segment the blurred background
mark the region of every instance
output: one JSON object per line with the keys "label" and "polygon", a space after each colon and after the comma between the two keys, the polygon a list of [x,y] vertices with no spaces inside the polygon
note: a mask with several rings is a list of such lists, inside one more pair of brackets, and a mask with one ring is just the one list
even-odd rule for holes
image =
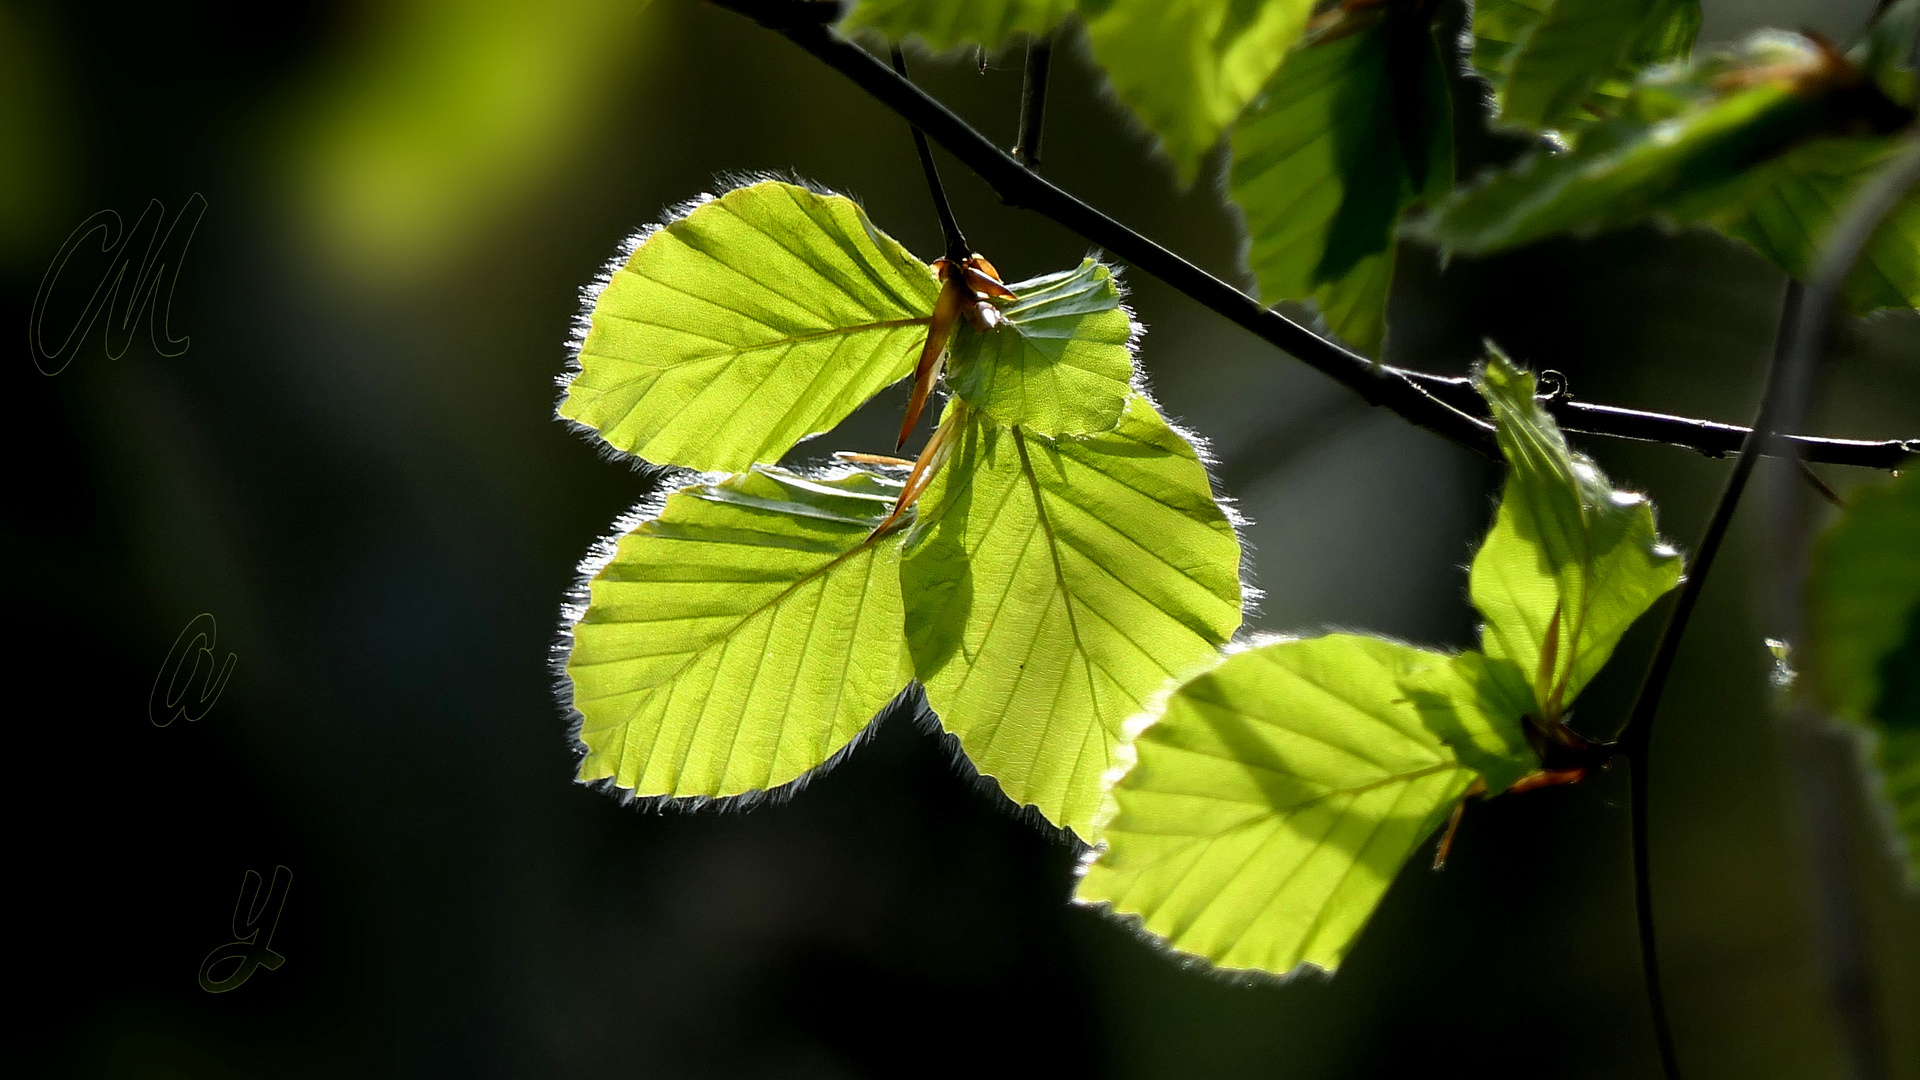
{"label": "blurred background", "polygon": [[[1651,1076],[1657,1069],[1634,945],[1623,775],[1473,807],[1445,873],[1405,873],[1336,979],[1234,980],[1177,963],[1100,914],[1067,906],[1075,851],[961,776],[942,742],[904,714],[795,800],[745,813],[643,814],[579,786],[547,662],[576,560],[651,485],[551,419],[577,294],[628,233],[732,171],[786,169],[862,198],[876,223],[928,257],[940,239],[904,124],[777,36],[693,0],[309,2],[283,4],[0,5],[0,325],[4,325],[6,603],[16,623],[8,790],[17,998],[9,1057],[16,1075],[110,1077],[486,1076],[885,1077],[997,1073],[1115,1077]],[[1473,641],[1463,566],[1489,518],[1499,474],[1484,461],[1381,412],[1143,275],[1132,274],[1147,373],[1164,408],[1214,444],[1223,486],[1245,513],[1261,630],[1372,629],[1440,647]],[[1654,878],[1673,1023],[1690,1078],[1840,1077],[1839,1035],[1823,998],[1802,855],[1768,700],[1759,517],[1738,525],[1685,644],[1653,747]],[[1755,403],[1784,281],[1767,263],[1716,236],[1642,229],[1451,266],[1407,248],[1388,359],[1432,371],[1465,372],[1486,336],[1593,400],[1744,423]],[[1103,88],[1075,31],[1056,57],[1044,152],[1050,177],[1211,269],[1242,282],[1233,216],[1211,175],[1184,192]],[[72,254],[46,325],[72,326],[109,259],[79,226],[109,209],[130,229],[152,199],[168,224],[199,195],[205,203],[171,291],[167,341],[88,338],[54,377],[39,372],[23,339],[37,287],[65,245]],[[1853,880],[1894,1075],[1920,1078],[1920,900],[1902,890],[1856,786],[1847,788]],[[1920,434],[1920,319],[1909,313],[1849,325],[1829,369],[1816,429],[1859,438]],[[1671,538],[1693,544],[1728,465],[1685,450],[1581,439],[1620,483],[1650,492]],[[1017,210],[942,157],[968,235],[1012,280],[1073,264],[1086,242]],[[286,962],[212,995],[195,973],[231,933],[243,873],[293,873],[271,946]],[[204,611],[235,673],[205,716],[155,727],[146,700],[183,626]],[[1021,82],[1017,49],[978,69],[970,57],[917,61],[916,77],[988,133],[1011,143]],[[1853,40],[1874,0],[1706,0],[1705,44],[1771,23]],[[1582,725],[1603,733],[1619,722],[1651,643],[1642,625],[1583,703]],[[904,394],[889,394],[795,456],[887,448]],[[1462,168],[1482,167],[1514,147],[1467,131]],[[1876,477],[1829,467],[1841,491]]]}

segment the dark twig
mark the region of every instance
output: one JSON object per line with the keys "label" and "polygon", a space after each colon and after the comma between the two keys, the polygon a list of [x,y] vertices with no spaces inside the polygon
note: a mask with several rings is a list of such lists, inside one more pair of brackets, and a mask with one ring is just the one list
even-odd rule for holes
{"label": "dark twig", "polygon": [[[1371,405],[1386,407],[1409,421],[1490,457],[1498,458],[1484,408],[1469,380],[1402,370],[1374,362],[1312,332],[1048,181],[986,138],[941,104],[856,45],[841,38],[801,9],[775,0],[713,0],[717,4],[752,17],[834,68],[954,155],[988,183],[1007,204],[1032,210],[1075,232],[1348,387]],[[1687,446],[1716,457],[1738,448],[1749,432],[1730,425],[1563,400],[1549,408],[1572,431]],[[1920,439],[1877,442],[1796,438],[1807,460],[1891,469],[1920,449]]]}
{"label": "dark twig", "polygon": [[1792,456],[1798,472],[1808,485],[1814,489],[1823,499],[1836,508],[1844,510],[1846,506],[1845,500],[1818,475],[1808,464],[1789,448],[1788,453]]}
{"label": "dark twig", "polygon": [[1027,44],[1018,132],[1013,155],[1030,168],[1036,170],[1040,167],[1042,135],[1051,53],[1052,34],[1032,36]]}
{"label": "dark twig", "polygon": [[[972,250],[958,224],[947,197],[926,137],[917,125],[912,127],[912,135],[934,205],[942,227],[946,260],[956,266],[963,264],[971,254]],[[891,49],[892,69],[904,81],[908,79],[905,57],[901,49],[897,45]]]}

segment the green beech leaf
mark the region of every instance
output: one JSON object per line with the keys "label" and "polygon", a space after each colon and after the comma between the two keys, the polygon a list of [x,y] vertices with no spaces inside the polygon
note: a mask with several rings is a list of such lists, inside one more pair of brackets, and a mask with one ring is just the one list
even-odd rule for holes
{"label": "green beech leaf", "polygon": [[[1819,139],[1798,146],[1714,193],[1719,204],[1698,212],[1699,219],[1742,241],[1794,277],[1804,280],[1811,271],[1828,227],[1859,190],[1899,150],[1900,140],[1893,137],[1860,136]],[[1861,315],[1880,308],[1920,306],[1920,195],[1909,195],[1895,207],[1872,238],[1847,283],[1845,300],[1850,311]]]}
{"label": "green beech leaf", "polygon": [[1450,113],[1444,68],[1422,9],[1411,8],[1349,19],[1298,48],[1231,134],[1230,194],[1245,216],[1249,238],[1248,261],[1264,303],[1312,298],[1332,332],[1360,351],[1378,354],[1394,262],[1394,235],[1402,212],[1416,199],[1444,194],[1452,180]]}
{"label": "green beech leaf", "polygon": [[829,429],[879,390],[913,370],[939,286],[931,270],[876,227],[853,200],[778,181],[761,181],[703,202],[644,235],[594,298],[575,373],[568,378],[558,414],[593,430],[612,447],[650,461],[705,470],[740,471],[752,463],[776,460],[800,440]]}
{"label": "green beech leaf", "polygon": [[902,534],[870,535],[901,490],[899,481],[859,470],[814,478],[762,465],[720,482],[687,486],[668,496],[660,512],[632,525],[610,550],[588,561],[587,604],[574,621],[565,673],[586,753],[578,779],[607,782],[643,797],[722,797],[761,792],[798,779],[842,750],[911,679],[897,575]]}
{"label": "green beech leaf", "polygon": [[983,334],[964,324],[956,328],[947,376],[948,386],[966,402],[999,423],[1042,435],[1083,434],[1109,430],[1117,424],[1132,387],[1134,342],[1142,331],[1126,307],[1109,268],[1088,258],[1076,270],[1046,275],[1008,286],[1021,300],[1001,309],[1006,323]]}
{"label": "green beech leaf", "polygon": [[1304,29],[1314,0],[1079,0],[1094,54],[1107,72],[1117,96],[1135,112],[1173,160],[1183,183],[1191,182],[1203,157],[1277,69]]}
{"label": "green beech leaf", "polygon": [[857,0],[839,26],[847,34],[873,28],[895,41],[916,37],[937,53],[966,45],[976,45],[995,51],[1018,33],[1043,34],[1062,21],[1073,8],[1075,0]]}
{"label": "green beech leaf", "polygon": [[[1588,234],[1653,219],[1714,227],[1749,244],[1792,275],[1809,271],[1815,249],[1839,209],[1895,148],[1892,136],[1871,134],[1905,122],[1910,114],[1864,88],[1847,89],[1831,55],[1801,36],[1766,32],[1753,37],[1738,50],[1647,72],[1626,92],[1618,115],[1583,132],[1569,151],[1537,151],[1456,195],[1412,230],[1453,253],[1483,254],[1520,246],[1560,233]],[[1848,305],[1859,314],[1879,307],[1920,305],[1920,199],[1908,199],[1882,227],[1848,284]]]}
{"label": "green beech leaf", "polygon": [[1446,662],[1442,655],[1377,638],[1340,634],[1250,647],[1177,688],[1165,701],[1164,711],[1131,742],[1131,766],[1112,788],[1113,810],[1096,857],[1086,865],[1075,899],[1138,917],[1146,930],[1174,947],[1223,967],[1286,973],[1305,963],[1330,971],[1338,965],[1403,864],[1444,819],[1476,778],[1403,693],[1399,679],[1410,671]]}
{"label": "green beech leaf", "polygon": [[1867,37],[1850,57],[1858,59],[1875,80],[1880,89],[1892,99],[1908,106],[1916,105],[1916,91],[1914,71],[1920,40],[1920,0],[1896,0],[1882,8]]}
{"label": "green beech leaf", "polygon": [[1481,774],[1490,793],[1497,794],[1540,767],[1540,760],[1527,741],[1520,718],[1536,709],[1528,678],[1512,660],[1490,658],[1482,653],[1469,651],[1431,664],[1416,667],[1400,677],[1399,685],[1427,728],[1445,743],[1460,761]]}
{"label": "green beech leaf", "polygon": [[1920,729],[1920,714],[1894,715],[1880,709],[1889,689],[1883,680],[1884,659],[1911,645],[1920,615],[1920,469],[1909,469],[1891,484],[1861,488],[1839,520],[1820,538],[1814,549],[1809,578],[1810,655],[1820,693],[1832,710],[1857,721],[1876,720]]}
{"label": "green beech leaf", "polygon": [[1908,469],[1890,485],[1866,488],[1855,494],[1846,512],[1814,545],[1809,576],[1809,654],[1817,688],[1830,709],[1873,733],[1883,796],[1890,808],[1890,818],[1904,848],[1909,879],[1920,883],[1920,469]]}
{"label": "green beech leaf", "polygon": [[1596,99],[1614,96],[1635,71],[1649,64],[1683,57],[1690,51],[1700,18],[1697,0],[1480,0],[1474,12],[1474,63],[1492,82],[1500,121],[1533,128],[1562,128],[1594,118],[1603,110]]}
{"label": "green beech leaf", "polygon": [[980,771],[995,778],[1009,797],[1086,838],[1126,720],[1170,680],[1206,663],[1237,628],[1241,619],[1240,547],[1231,523],[1212,497],[1208,478],[1194,448],[1137,394],[1113,431],[1087,437],[1051,439],[971,418],[944,470],[920,501],[921,514],[901,567],[908,643],[929,703]]}
{"label": "green beech leaf", "polygon": [[1559,719],[1603,665],[1628,627],[1681,578],[1682,559],[1658,537],[1652,507],[1643,496],[1617,490],[1587,457],[1571,452],[1555,421],[1534,399],[1534,376],[1513,366],[1498,350],[1492,350],[1480,376],[1480,391],[1489,403],[1509,473],[1495,521],[1471,568],[1469,593],[1486,620],[1482,641],[1487,656],[1514,663],[1532,688],[1533,715],[1545,720]]}

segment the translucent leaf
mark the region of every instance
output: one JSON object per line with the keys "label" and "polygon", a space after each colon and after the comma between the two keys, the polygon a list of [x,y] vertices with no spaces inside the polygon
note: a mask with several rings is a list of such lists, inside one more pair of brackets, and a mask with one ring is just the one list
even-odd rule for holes
{"label": "translucent leaf", "polygon": [[1009,797],[1086,838],[1099,801],[1101,776],[1113,765],[1124,722],[1169,681],[1207,662],[1241,622],[1240,547],[1230,521],[1212,498],[1207,475],[1192,446],[1136,394],[1115,430],[1090,437],[1051,439],[973,419],[926,496],[901,572],[913,664],[930,704],[979,770],[995,778]]}
{"label": "translucent leaf", "polygon": [[669,495],[660,513],[639,521],[584,567],[589,603],[573,624],[565,674],[585,750],[579,780],[606,780],[639,796],[720,797],[762,792],[796,780],[840,752],[913,677],[905,646],[898,570],[901,533],[869,536],[900,491],[900,482],[864,471],[812,478],[764,465],[719,483],[691,485]]}
{"label": "translucent leaf", "polygon": [[1598,116],[1596,101],[1608,88],[1649,63],[1686,56],[1700,21],[1697,0],[1483,0],[1474,6],[1475,64],[1492,82],[1499,119],[1506,123],[1540,129],[1567,127]]}
{"label": "translucent leaf", "polygon": [[1335,334],[1360,351],[1377,353],[1383,337],[1383,319],[1393,271],[1395,231],[1403,209],[1428,192],[1444,193],[1452,182],[1450,111],[1441,59],[1421,10],[1359,18],[1360,28],[1344,24],[1297,49],[1232,133],[1231,197],[1244,213],[1249,237],[1248,261],[1265,303],[1312,298]]}
{"label": "translucent leaf", "polygon": [[1628,627],[1681,578],[1682,559],[1658,537],[1651,504],[1642,496],[1617,490],[1589,459],[1571,451],[1553,419],[1534,399],[1534,379],[1494,350],[1483,369],[1479,385],[1496,421],[1498,442],[1511,469],[1493,527],[1473,561],[1470,578],[1471,598],[1486,620],[1482,638],[1483,651],[1492,659],[1512,661],[1532,687],[1535,717],[1557,720],[1603,665]]}
{"label": "translucent leaf", "polygon": [[848,34],[872,28],[894,41],[915,37],[937,53],[966,45],[979,45],[993,52],[1019,33],[1042,34],[1054,28],[1073,8],[1075,0],[857,0],[839,26]]}
{"label": "translucent leaf", "polygon": [[644,234],[594,298],[575,373],[566,382],[559,415],[592,429],[613,448],[659,463],[726,472],[777,459],[800,440],[829,429],[876,392],[912,371],[939,286],[928,267],[875,227],[853,200],[778,181],[761,181],[705,201]]}
{"label": "translucent leaf", "polygon": [[1006,323],[984,334],[962,325],[956,329],[947,378],[948,386],[972,407],[988,413],[994,421],[1041,435],[1084,434],[1108,430],[1118,423],[1132,386],[1134,341],[1141,331],[1124,305],[1110,269],[1088,258],[1076,270],[1050,274],[1008,286],[1021,300],[1001,309]]}
{"label": "translucent leaf", "polygon": [[1428,729],[1448,745],[1459,761],[1481,774],[1489,791],[1497,795],[1541,765],[1526,738],[1520,717],[1534,711],[1533,694],[1526,676],[1513,661],[1489,658],[1483,654],[1469,651],[1413,670],[1400,677],[1400,687]]}
{"label": "translucent leaf", "polygon": [[1175,948],[1228,968],[1284,973],[1304,964],[1331,971],[1339,964],[1401,867],[1443,820],[1476,778],[1401,691],[1400,676],[1447,658],[1383,639],[1341,634],[1267,644],[1237,653],[1172,692],[1158,718],[1131,743],[1131,766],[1113,788],[1114,809],[1097,856],[1087,864],[1075,896],[1139,918],[1145,929]]}
{"label": "translucent leaf", "polygon": [[1095,57],[1107,71],[1117,95],[1157,137],[1174,162],[1183,184],[1195,178],[1200,161],[1243,108],[1257,95],[1304,30],[1314,0],[1080,0]]}

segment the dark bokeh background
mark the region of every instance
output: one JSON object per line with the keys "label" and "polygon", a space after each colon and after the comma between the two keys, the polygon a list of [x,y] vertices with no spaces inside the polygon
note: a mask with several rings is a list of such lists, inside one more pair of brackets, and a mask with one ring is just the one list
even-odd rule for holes
{"label": "dark bokeh background", "polygon": [[[1622,776],[1474,807],[1448,870],[1405,874],[1337,978],[1234,981],[1173,962],[1098,913],[1068,907],[1073,852],[961,777],[937,739],[902,715],[795,801],[742,814],[642,814],[577,785],[546,661],[575,561],[650,485],[550,419],[577,291],[629,231],[733,170],[787,169],[863,198],[876,222],[927,255],[939,238],[903,125],[811,59],[736,17],[683,0],[399,3],[0,6],[0,273],[7,493],[0,542],[13,627],[8,802],[14,986],[8,1071],[34,1076],[499,1076],[880,1077],[917,1075],[1641,1077],[1655,1070],[1633,943]],[[1472,640],[1463,569],[1499,478],[1483,461],[1382,413],[1144,276],[1131,276],[1147,368],[1162,404],[1213,443],[1249,525],[1263,630],[1364,627],[1442,646]],[[1819,1078],[1841,1075],[1804,903],[1808,888],[1768,704],[1755,518],[1742,518],[1684,649],[1655,744],[1654,859],[1673,1020],[1690,1077]],[[1591,399],[1738,421],[1752,410],[1783,281],[1766,263],[1715,237],[1644,230],[1449,266],[1409,249],[1390,358],[1434,371],[1464,371],[1486,335]],[[168,218],[197,191],[209,204],[174,293],[170,325],[191,347],[167,358],[144,337],[113,359],[98,336],[56,377],[35,371],[21,332],[47,264],[87,215],[163,201]],[[1234,221],[1209,180],[1184,193],[1099,85],[1076,40],[1056,65],[1045,166],[1058,181],[1220,273],[1238,273]],[[1920,1078],[1920,902],[1903,892],[1854,792],[1851,849],[1895,1075]],[[1821,430],[1877,438],[1920,430],[1920,319],[1904,314],[1850,327],[1829,372]],[[1012,278],[1071,264],[1086,243],[1039,218],[1008,209],[950,159],[945,170],[971,237]],[[242,872],[294,872],[274,944],[287,963],[216,996],[195,983],[201,959],[226,940]],[[1617,479],[1651,492],[1673,538],[1696,538],[1725,466],[1679,449],[1584,440]],[[154,727],[146,698],[179,628],[210,612],[236,675],[207,717]],[[981,76],[968,61],[920,64],[923,81],[995,137],[1011,140],[1020,77],[1012,54]],[[1707,41],[1768,21],[1850,39],[1871,3],[1708,1]],[[1642,626],[1582,707],[1590,728],[1616,724],[1649,645]],[[882,448],[901,404],[891,394],[803,453]],[[105,265],[96,248],[68,271],[85,284]],[[1830,468],[1841,489],[1872,478]]]}

